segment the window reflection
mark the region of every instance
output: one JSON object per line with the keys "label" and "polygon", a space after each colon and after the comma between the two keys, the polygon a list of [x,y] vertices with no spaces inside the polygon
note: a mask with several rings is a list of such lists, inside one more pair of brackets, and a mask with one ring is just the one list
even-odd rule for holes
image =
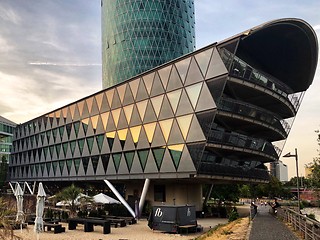
{"label": "window reflection", "polygon": [[174,91],[167,94],[169,100],[172,108],[175,114],[178,105],[181,93],[182,90],[180,89],[175,91]]}
{"label": "window reflection", "polygon": [[137,92],[139,83],[139,79],[137,79],[135,80],[130,82],[129,84],[134,98],[135,100]]}
{"label": "window reflection", "polygon": [[206,73],[206,72],[209,62],[212,52],[212,48],[195,55],[196,60],[198,63],[203,74],[204,76]]}
{"label": "window reflection", "polygon": [[84,101],[79,102],[77,103],[79,111],[80,116],[82,116],[83,111]]}
{"label": "window reflection", "polygon": [[91,117],[92,124],[95,131],[97,129],[98,119],[99,115],[98,115]]}
{"label": "window reflection", "polygon": [[148,101],[149,100],[145,100],[140,102],[139,102],[136,104],[140,115],[141,119],[144,119],[145,111],[146,113],[146,108]]}
{"label": "window reflection", "polygon": [[202,82],[200,83],[189,86],[185,88],[189,97],[191,102],[194,109],[196,108],[196,106],[199,96],[202,85]]}
{"label": "window reflection", "polygon": [[70,106],[69,107],[70,111],[72,120],[74,120],[75,110],[75,106],[77,105],[73,104]]}
{"label": "window reflection", "polygon": [[106,112],[102,114],[101,115],[102,122],[103,124],[105,130],[106,128],[109,117],[110,112]]}
{"label": "window reflection", "polygon": [[91,98],[86,99],[86,101],[89,113],[90,113],[92,109],[93,97],[89,97]]}
{"label": "window reflection", "polygon": [[189,65],[191,57],[190,59],[190,57],[188,58],[183,60],[176,63],[175,64],[179,73],[179,74],[181,78],[183,83],[185,80],[185,79]]}
{"label": "window reflection", "polygon": [[160,110],[164,95],[160,95],[160,96],[152,98],[151,99],[152,104],[154,108],[157,118],[159,115]]}
{"label": "window reflection", "polygon": [[171,128],[173,121],[173,119],[167,119],[169,120],[159,121],[160,126],[166,142],[168,141],[169,136]]}
{"label": "window reflection", "polygon": [[162,81],[164,88],[166,89],[167,84],[171,70],[172,65],[168,66],[159,70],[158,72]]}
{"label": "window reflection", "polygon": [[120,102],[123,103],[124,96],[125,94],[125,90],[127,85],[125,84],[120,85],[118,88],[117,86],[117,90],[120,100]]}
{"label": "window reflection", "polygon": [[191,123],[192,117],[193,116],[191,113],[190,115],[182,116],[183,117],[178,117],[177,120],[179,126],[185,140],[186,140],[189,128]]}
{"label": "window reflection", "polygon": [[135,127],[131,127],[130,130],[133,140],[134,143],[137,143],[138,142],[141,129],[142,126],[137,126]]}
{"label": "window reflection", "polygon": [[110,107],[112,105],[112,101],[114,93],[114,89],[115,90],[113,87],[112,89],[106,92],[106,94],[109,105]]}
{"label": "window reflection", "polygon": [[123,108],[123,109],[125,113],[126,118],[128,123],[130,123],[130,120],[132,115],[133,107],[134,105],[132,104],[130,105],[129,105]]}
{"label": "window reflection", "polygon": [[103,96],[104,92],[101,93],[95,96],[97,103],[99,111],[100,111],[102,103]]}
{"label": "window reflection", "polygon": [[120,142],[121,141],[125,141],[126,139],[127,134],[128,130],[129,129],[121,129],[123,130],[118,130],[118,134]]}
{"label": "window reflection", "polygon": [[145,124],[144,127],[149,143],[151,143],[153,138],[154,132],[155,132],[156,122],[153,123]]}
{"label": "window reflection", "polygon": [[111,111],[116,128],[117,127],[120,115],[120,113],[121,109],[119,108]]}

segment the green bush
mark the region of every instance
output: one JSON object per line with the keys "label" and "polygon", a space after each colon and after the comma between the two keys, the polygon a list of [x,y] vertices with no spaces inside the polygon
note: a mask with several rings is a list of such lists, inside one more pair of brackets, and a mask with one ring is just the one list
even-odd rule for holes
{"label": "green bush", "polygon": [[306,215],[306,216],[311,219],[316,220],[315,215],[316,214],[311,213],[309,214]]}
{"label": "green bush", "polygon": [[235,220],[239,218],[239,215],[236,208],[235,207],[229,212],[228,217],[228,221],[230,222]]}

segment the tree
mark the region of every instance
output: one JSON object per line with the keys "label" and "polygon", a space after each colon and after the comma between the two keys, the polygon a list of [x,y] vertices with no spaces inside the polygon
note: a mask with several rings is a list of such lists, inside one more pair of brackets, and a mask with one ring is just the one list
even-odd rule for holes
{"label": "tree", "polygon": [[23,239],[15,235],[11,226],[11,223],[9,218],[8,217],[8,216],[13,215],[15,211],[11,208],[10,209],[10,205],[2,198],[0,198],[0,227],[1,225],[0,232],[0,239],[22,240],[20,239]]}
{"label": "tree", "polygon": [[83,190],[73,184],[63,189],[62,190],[62,191],[57,194],[57,199],[64,201],[69,203],[70,215],[72,217],[76,216],[77,204],[81,195],[82,191]]}

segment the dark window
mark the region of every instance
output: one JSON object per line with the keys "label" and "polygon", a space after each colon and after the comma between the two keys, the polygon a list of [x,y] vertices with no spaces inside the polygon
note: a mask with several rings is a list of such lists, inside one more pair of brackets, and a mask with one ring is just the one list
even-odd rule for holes
{"label": "dark window", "polygon": [[166,202],[166,196],[165,185],[155,185],[154,188],[154,201],[161,202]]}

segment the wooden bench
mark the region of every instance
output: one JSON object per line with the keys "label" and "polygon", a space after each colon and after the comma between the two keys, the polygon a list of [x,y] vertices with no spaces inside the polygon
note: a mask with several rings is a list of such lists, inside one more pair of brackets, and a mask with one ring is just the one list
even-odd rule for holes
{"label": "wooden bench", "polygon": [[183,226],[178,226],[178,232],[181,234],[183,234],[184,231],[187,235],[189,232],[190,229],[191,231],[192,232],[196,232],[197,230],[197,225],[181,225]]}
{"label": "wooden bench", "polygon": [[79,224],[83,224],[84,226],[84,232],[90,232],[94,231],[94,226],[99,225],[103,227],[103,234],[107,234],[111,232],[110,227],[110,222],[107,220],[98,219],[92,218],[69,218],[68,221],[68,228],[69,230],[73,230],[76,229],[78,223]]}
{"label": "wooden bench", "polygon": [[44,222],[44,231],[47,226],[47,231],[51,231],[52,227],[54,230],[54,234],[59,233],[65,232],[65,227],[61,227],[63,226],[61,224],[57,224],[53,223]]}

